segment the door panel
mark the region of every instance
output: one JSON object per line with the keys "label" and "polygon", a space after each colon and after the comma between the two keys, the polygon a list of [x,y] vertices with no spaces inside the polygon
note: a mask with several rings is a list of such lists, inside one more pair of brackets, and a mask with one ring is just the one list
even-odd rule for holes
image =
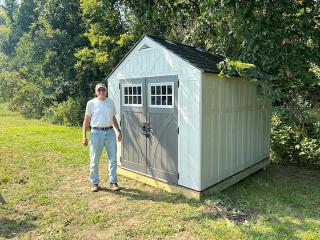
{"label": "door panel", "polygon": [[[146,138],[143,134],[142,124],[146,122],[146,106],[144,94],[145,92],[145,78],[140,78],[138,79],[122,80],[120,85],[121,97],[121,125],[123,136],[121,165],[126,168],[134,170],[142,173],[146,173]],[[139,96],[137,88],[141,87],[141,93]],[[142,97],[141,102],[137,100],[140,96]],[[139,102],[141,106],[137,106]]]}
{"label": "door panel", "polygon": [[[147,139],[147,173],[153,177],[162,179],[172,183],[177,183],[178,179],[178,135],[177,102],[177,76],[165,76],[163,77],[159,77],[147,78],[146,82],[148,91],[147,110],[147,120],[150,126],[150,135]],[[159,105],[151,106],[152,98],[150,86],[161,87],[161,100],[165,99],[165,106]],[[168,95],[166,91],[169,87],[173,90]],[[168,101],[169,97],[173,97],[173,100]],[[173,105],[171,106],[167,105],[169,101]],[[162,94],[164,89],[166,89],[164,94]],[[157,105],[157,100],[155,102]]]}

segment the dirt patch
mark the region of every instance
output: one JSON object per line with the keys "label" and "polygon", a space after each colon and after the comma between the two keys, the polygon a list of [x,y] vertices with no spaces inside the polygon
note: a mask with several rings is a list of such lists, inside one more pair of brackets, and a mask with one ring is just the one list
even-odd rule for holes
{"label": "dirt patch", "polygon": [[206,207],[204,211],[207,213],[211,213],[215,215],[216,218],[229,219],[227,220],[233,221],[239,223],[244,223],[249,221],[253,219],[256,212],[252,209],[240,210],[233,207],[225,203],[221,200],[217,200],[213,202],[206,202]]}

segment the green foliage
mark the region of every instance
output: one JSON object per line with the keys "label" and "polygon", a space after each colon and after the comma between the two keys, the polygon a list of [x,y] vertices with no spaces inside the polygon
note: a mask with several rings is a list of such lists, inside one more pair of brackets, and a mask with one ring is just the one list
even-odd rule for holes
{"label": "green foliage", "polygon": [[44,114],[44,119],[52,123],[71,126],[74,125],[79,125],[83,119],[83,99],[73,99],[69,97],[66,101],[59,103],[55,103],[44,111],[45,115]]}
{"label": "green foliage", "polygon": [[0,101],[5,102],[9,102],[12,97],[17,93],[18,89],[17,83],[21,80],[19,73],[15,72],[12,72],[4,71],[0,73]]}
{"label": "green foliage", "polygon": [[[292,164],[307,167],[312,167],[320,169],[320,124],[320,116],[318,115],[315,122],[307,123],[304,127],[296,121],[292,119],[289,119],[287,114],[290,110],[282,108],[276,108],[273,113],[272,120],[271,146],[272,152],[272,156],[275,161],[285,164]],[[305,109],[305,114],[320,114],[315,112],[311,113],[309,109]],[[312,117],[305,116],[306,121]]]}
{"label": "green foliage", "polygon": [[40,88],[39,87],[33,83],[29,82],[25,80],[20,80],[17,84],[17,92],[11,97],[13,98],[9,100],[11,110],[18,110],[23,116],[28,117],[40,118],[43,114],[44,106],[44,95]]}
{"label": "green foliage", "polygon": [[88,45],[78,49],[75,55],[77,59],[76,68],[78,71],[80,77],[86,81],[92,82],[91,89],[95,83],[103,81],[108,74],[124,55],[133,42],[131,40],[130,36],[124,40],[125,27],[123,21],[122,23],[120,5],[119,1],[102,1],[82,0],[81,3],[82,17],[86,27],[84,35],[88,41]]}
{"label": "green foliage", "polygon": [[230,76],[234,75],[239,76],[250,78],[251,77],[257,76],[256,70],[256,66],[254,64],[246,63],[239,61],[227,59],[223,60],[225,61],[219,63],[218,66],[221,72],[219,74],[220,77],[225,76]]}

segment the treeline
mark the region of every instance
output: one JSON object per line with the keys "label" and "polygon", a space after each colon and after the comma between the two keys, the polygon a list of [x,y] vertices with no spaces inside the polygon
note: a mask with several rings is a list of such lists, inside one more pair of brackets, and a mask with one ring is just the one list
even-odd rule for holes
{"label": "treeline", "polygon": [[2,0],[0,11],[0,100],[8,103],[10,109],[21,112],[25,117],[44,118],[58,124],[78,125],[81,121],[86,101],[93,96],[93,88],[96,83],[105,81],[106,76],[143,33],[171,39],[180,42],[201,47],[210,52],[222,54],[232,60],[223,70],[225,74],[246,74],[242,63],[254,64],[254,70],[250,69],[250,74],[266,81],[271,88],[267,95],[273,100],[272,135],[272,155],[277,161],[311,167],[320,168],[320,9],[318,0],[295,0],[281,1],[259,0],[252,1],[234,0],[173,0],[103,0],[20,0]]}

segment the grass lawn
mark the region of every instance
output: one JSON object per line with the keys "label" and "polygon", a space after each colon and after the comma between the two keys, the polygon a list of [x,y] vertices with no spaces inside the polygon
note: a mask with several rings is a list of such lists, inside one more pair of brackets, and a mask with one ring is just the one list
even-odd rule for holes
{"label": "grass lawn", "polygon": [[88,149],[81,145],[81,129],[77,127],[67,127],[51,125],[42,121],[24,119],[18,114],[7,111],[2,104],[0,110],[0,239],[173,239],[315,239],[320,240],[320,172],[289,167],[271,166],[265,171],[261,171],[220,193],[209,196],[203,201],[188,200],[181,196],[164,192],[119,175],[119,182],[122,190],[116,193],[110,192],[107,188],[107,167],[106,154],[102,160],[101,173],[103,191],[91,194],[88,179]]}

